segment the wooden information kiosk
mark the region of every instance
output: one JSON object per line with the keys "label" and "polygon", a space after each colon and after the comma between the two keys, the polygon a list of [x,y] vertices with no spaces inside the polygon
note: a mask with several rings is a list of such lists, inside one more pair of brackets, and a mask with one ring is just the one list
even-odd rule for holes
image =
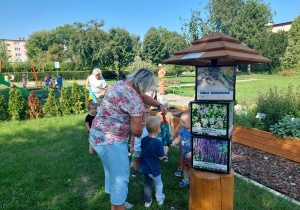
{"label": "wooden information kiosk", "polygon": [[190,173],[190,183],[189,206],[190,210],[228,210],[233,209],[234,181],[234,172],[231,168],[231,138],[233,131],[233,121],[236,84],[236,68],[239,64],[262,63],[269,63],[272,61],[258,54],[259,52],[242,45],[240,41],[231,37],[218,32],[216,32],[193,42],[192,45],[175,53],[174,56],[163,61],[164,64],[187,65],[196,67],[195,74],[195,100],[191,102],[191,125],[192,147],[192,167]]}

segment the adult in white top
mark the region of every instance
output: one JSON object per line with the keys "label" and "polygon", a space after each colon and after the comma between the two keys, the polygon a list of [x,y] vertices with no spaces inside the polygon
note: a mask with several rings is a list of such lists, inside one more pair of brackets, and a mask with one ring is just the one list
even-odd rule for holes
{"label": "adult in white top", "polygon": [[95,68],[94,70],[93,68],[93,73],[87,78],[86,83],[86,87],[87,89],[89,85],[90,86],[97,99],[100,98],[102,98],[105,94],[108,88],[107,84],[105,80],[102,76],[102,73],[100,69],[99,68]]}

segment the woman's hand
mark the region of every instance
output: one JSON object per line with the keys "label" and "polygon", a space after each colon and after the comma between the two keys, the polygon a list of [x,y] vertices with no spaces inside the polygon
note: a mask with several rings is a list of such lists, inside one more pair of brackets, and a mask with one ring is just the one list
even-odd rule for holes
{"label": "woman's hand", "polygon": [[186,158],[190,159],[191,157],[191,152],[189,152],[186,154]]}

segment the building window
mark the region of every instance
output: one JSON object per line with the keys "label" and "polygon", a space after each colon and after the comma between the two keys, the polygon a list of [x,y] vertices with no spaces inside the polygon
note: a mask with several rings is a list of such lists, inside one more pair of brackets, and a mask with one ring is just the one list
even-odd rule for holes
{"label": "building window", "polygon": [[15,48],[15,51],[20,51],[20,48]]}
{"label": "building window", "polygon": [[8,50],[8,53],[11,53],[11,50]]}
{"label": "building window", "polygon": [[7,44],[7,46],[10,46],[10,44]]}
{"label": "building window", "polygon": [[19,53],[14,54],[18,57],[19,56],[21,56],[21,54]]}
{"label": "building window", "polygon": [[15,45],[19,45],[19,42],[14,42]]}

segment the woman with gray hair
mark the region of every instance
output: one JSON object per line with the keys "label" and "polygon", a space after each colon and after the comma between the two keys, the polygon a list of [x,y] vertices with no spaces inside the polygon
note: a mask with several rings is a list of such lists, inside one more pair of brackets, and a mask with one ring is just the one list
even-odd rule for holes
{"label": "woman with gray hair", "polygon": [[97,101],[98,100],[104,96],[108,88],[107,84],[103,77],[102,76],[102,71],[98,68],[94,68],[92,74],[87,78],[86,83],[87,90],[90,85],[92,91],[96,97]]}
{"label": "woman with gray hair", "polygon": [[93,121],[89,140],[93,148],[98,154],[103,163],[105,174],[105,192],[110,194],[111,209],[122,210],[131,208],[131,204],[127,203],[126,201],[128,190],[128,186],[130,171],[128,155],[128,141],[130,138],[130,134],[140,138],[143,130],[142,124],[143,104],[147,104],[151,106],[157,106],[161,111],[166,112],[165,108],[157,101],[145,94],[151,87],[157,85],[157,80],[154,74],[150,71],[146,69],[138,69],[127,77],[126,81],[120,81],[109,88],[101,103],[96,116]]}

